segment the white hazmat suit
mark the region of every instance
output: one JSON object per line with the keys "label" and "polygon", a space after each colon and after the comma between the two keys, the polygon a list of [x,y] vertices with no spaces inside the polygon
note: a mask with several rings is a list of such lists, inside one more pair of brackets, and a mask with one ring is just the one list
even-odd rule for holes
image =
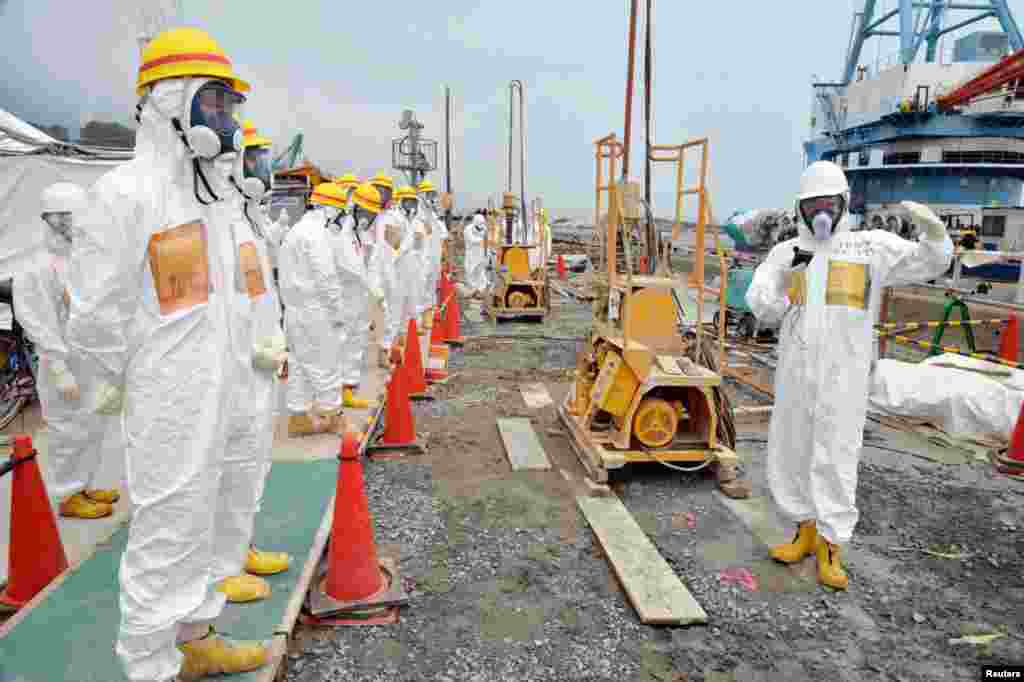
{"label": "white hazmat suit", "polygon": [[280,292],[285,311],[285,325],[290,348],[289,371],[286,400],[289,411],[295,415],[314,413],[323,415],[335,414],[340,410],[342,400],[341,329],[346,316],[344,294],[335,265],[326,225],[338,215],[338,209],[331,207],[319,207],[308,211],[283,240],[279,255]]}
{"label": "white hazmat suit", "polygon": [[51,472],[49,492],[58,501],[84,493],[84,500],[68,500],[61,507],[61,514],[91,518],[109,515],[111,510],[107,504],[115,495],[109,495],[106,500],[96,493],[96,479],[104,456],[122,456],[119,419],[96,414],[93,408],[96,403],[100,377],[94,366],[79,354],[72,352],[65,338],[70,302],[68,271],[75,220],[80,218],[86,203],[85,191],[71,183],[59,183],[47,188],[43,195],[43,212],[47,214],[64,213],[69,222],[59,230],[46,226],[45,249],[38,251],[25,269],[14,278],[13,289],[15,315],[39,354],[39,371],[37,389],[48,434],[48,458]]}
{"label": "white hazmat suit", "polygon": [[[122,386],[127,481],[134,512],[120,570],[122,620],[116,648],[129,680],[167,680],[177,675],[183,658],[175,643],[179,625],[210,623],[222,610],[225,596],[215,590],[213,548],[224,542],[217,519],[218,501],[242,484],[224,466],[230,388],[237,377],[233,371],[230,327],[235,304],[238,266],[230,229],[238,209],[224,200],[205,206],[197,199],[196,172],[184,142],[172,125],[172,119],[184,120],[194,92],[211,79],[189,78],[157,81],[141,109],[134,159],[102,176],[91,189],[81,237],[74,244],[68,343],[106,376],[99,409],[115,409]],[[221,197],[230,196],[231,157],[222,157],[214,162],[200,161],[198,169]]]}
{"label": "white hazmat suit", "polygon": [[276,374],[286,355],[286,341],[280,326],[280,308],[270,269],[265,229],[271,227],[270,221],[257,222],[258,235],[246,219],[235,221],[232,231],[239,265],[241,287],[235,287],[236,305],[232,307],[231,342],[233,369],[236,378],[232,385],[224,466],[225,475],[238,483],[223,491],[218,501],[216,522],[220,541],[214,548],[215,562],[214,580],[218,581],[242,574],[253,533],[255,517],[259,510],[266,479],[271,467],[274,410],[277,404],[278,387]]}
{"label": "white hazmat suit", "polygon": [[[850,541],[858,516],[855,495],[873,354],[873,327],[884,287],[934,279],[948,268],[954,247],[940,225],[919,242],[910,242],[882,230],[849,232],[847,220],[842,217],[832,233],[817,239],[801,220],[798,237],[776,245],[756,271],[745,299],[758,319],[781,322],[778,365],[775,376],[775,402],[766,459],[768,483],[781,512],[796,522],[816,520],[818,533],[830,543],[840,545]],[[809,167],[801,182],[801,199],[829,195],[850,196],[845,177],[837,166],[820,162]],[[815,254],[801,274],[793,275],[794,246]]]}
{"label": "white hazmat suit", "polygon": [[[342,325],[340,341],[340,368],[343,385],[350,388],[358,386],[361,382],[369,339],[370,314],[369,305],[371,287],[370,272],[365,253],[365,246],[360,237],[366,238],[372,231],[367,230],[358,235],[354,217],[346,216],[339,229],[333,225],[328,228],[328,238],[344,299]],[[378,236],[371,257],[376,258],[379,251],[383,251],[386,259],[387,248]]]}
{"label": "white hazmat suit", "polygon": [[443,254],[443,243],[448,237],[448,232],[443,220],[439,219],[433,207],[427,206],[424,210],[423,222],[429,221],[431,232],[426,237],[424,248],[424,287],[421,313],[430,311],[438,301],[438,294],[437,289],[439,281]]}
{"label": "white hazmat suit", "polygon": [[464,257],[465,279],[466,285],[472,294],[481,293],[486,290],[489,283],[487,257],[484,246],[487,229],[486,221],[483,216],[478,214],[464,227],[464,238],[465,250]]}
{"label": "white hazmat suit", "polygon": [[[415,290],[414,286],[418,269],[407,255],[412,238],[411,222],[399,211],[387,210],[375,222],[377,246],[373,254],[369,270],[369,278],[372,290],[379,291],[383,298],[383,328],[380,335],[381,348],[390,350],[395,340],[402,335],[411,316],[410,311]],[[388,238],[390,232],[397,236],[397,248]]]}

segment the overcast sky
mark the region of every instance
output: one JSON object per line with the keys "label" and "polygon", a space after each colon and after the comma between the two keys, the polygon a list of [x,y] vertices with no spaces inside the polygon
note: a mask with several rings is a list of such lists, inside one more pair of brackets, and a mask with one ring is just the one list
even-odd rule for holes
{"label": "overcast sky", "polygon": [[[390,167],[391,139],[399,136],[397,121],[403,108],[412,108],[427,127],[423,134],[443,142],[443,85],[451,86],[455,107],[453,181],[460,206],[476,207],[505,189],[508,81],[517,78],[526,82],[528,144],[528,195],[542,197],[549,208],[577,214],[592,212],[594,189],[593,140],[613,131],[623,134],[628,0],[449,0],[430,2],[393,0],[346,10],[346,3],[309,0],[300,3],[182,0],[184,23],[204,28],[218,40],[244,78],[253,84],[246,112],[280,150],[301,130],[309,159],[335,173],[352,171],[365,176]],[[722,218],[738,208],[789,207],[803,163],[801,144],[809,129],[812,74],[829,81],[839,78],[853,14],[863,0],[689,3],[678,0],[655,0],[654,139],[661,145],[709,135],[714,214]],[[135,104],[137,0],[79,3],[66,0],[0,0],[0,41],[8,62],[0,88],[0,106],[37,123],[75,126],[94,113],[128,123]],[[656,170],[655,203],[659,216],[673,213],[673,172],[666,165]],[[633,175],[642,178],[642,113],[635,107]],[[864,61],[895,52],[897,42],[866,46]],[[1024,0],[1011,0],[1011,8],[1024,23]],[[879,0],[879,8],[894,7],[896,0]],[[443,163],[432,179],[443,183]]]}

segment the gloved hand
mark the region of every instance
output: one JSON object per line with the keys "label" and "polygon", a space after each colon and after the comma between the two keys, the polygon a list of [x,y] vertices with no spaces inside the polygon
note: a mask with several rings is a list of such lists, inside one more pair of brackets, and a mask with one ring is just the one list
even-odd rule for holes
{"label": "gloved hand", "polygon": [[371,300],[379,306],[383,307],[384,303],[384,291],[377,287],[375,287],[370,289],[370,294]]}
{"label": "gloved hand", "polygon": [[54,361],[50,366],[50,374],[55,386],[64,401],[77,401],[80,397],[80,390],[75,378],[70,371],[62,361]]}
{"label": "gloved hand", "polygon": [[922,227],[928,240],[940,242],[946,238],[947,234],[945,226],[941,219],[927,206],[914,202],[908,201],[904,201],[900,204],[909,214],[913,222]]}
{"label": "gloved hand", "polygon": [[115,415],[120,413],[123,409],[123,387],[119,385],[114,385],[107,383],[103,383],[98,390],[96,413],[103,415]]}
{"label": "gloved hand", "polygon": [[286,342],[283,336],[279,334],[272,337],[267,337],[257,340],[253,347],[253,365],[256,369],[273,372],[277,372],[285,361],[287,357]]}

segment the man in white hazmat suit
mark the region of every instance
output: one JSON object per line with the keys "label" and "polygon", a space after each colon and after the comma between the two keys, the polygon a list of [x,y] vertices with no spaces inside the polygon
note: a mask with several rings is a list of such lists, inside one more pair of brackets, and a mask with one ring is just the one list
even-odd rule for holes
{"label": "man in white hazmat suit", "polygon": [[150,41],[143,54],[137,84],[139,125],[134,159],[102,176],[91,189],[81,232],[73,246],[68,344],[104,373],[96,407],[103,414],[123,411],[128,492],[134,511],[120,569],[121,622],[116,648],[129,681],[193,680],[213,674],[254,670],[267,662],[264,644],[235,642],[218,636],[211,625],[223,609],[225,597],[216,587],[214,548],[228,541],[218,521],[230,492],[243,485],[224,464],[231,386],[235,380],[230,340],[239,271],[231,230],[239,208],[224,200],[234,192],[228,180],[241,148],[241,132],[234,117],[249,85],[238,78],[218,45],[203,31],[189,28],[169,30]]}
{"label": "man in white hazmat suit", "polygon": [[423,180],[417,188],[418,196],[421,200],[421,222],[425,236],[424,269],[423,277],[424,287],[420,311],[422,318],[421,330],[432,328],[434,307],[438,302],[438,285],[448,231],[443,221],[439,217],[440,207],[438,193],[430,180]]}
{"label": "man in white hazmat suit", "polygon": [[484,216],[478,211],[473,217],[472,221],[464,227],[464,236],[465,252],[464,256],[465,282],[471,296],[476,297],[481,297],[488,286],[487,255],[485,251],[485,241],[487,234],[487,225]]}
{"label": "man in white hazmat suit", "polygon": [[384,326],[381,331],[378,364],[384,368],[390,367],[390,356],[396,340],[403,337],[408,322],[415,314],[414,308],[417,292],[416,285],[419,268],[419,259],[413,248],[415,237],[411,221],[415,215],[418,204],[414,188],[405,186],[398,189],[392,197],[398,208],[381,214],[375,222],[375,228],[378,232],[378,248],[374,252],[370,273],[372,284],[384,295]]}
{"label": "man in white hazmat suit", "polygon": [[14,314],[39,353],[39,371],[37,389],[48,434],[48,458],[50,466],[50,494],[60,501],[60,515],[67,517],[93,519],[111,515],[120,495],[116,489],[96,489],[96,478],[104,456],[123,456],[120,447],[107,452],[103,448],[111,443],[120,444],[120,439],[105,440],[105,432],[114,428],[120,431],[120,421],[94,413],[98,375],[92,365],[68,346],[66,336],[70,299],[68,268],[75,224],[86,204],[86,192],[73,183],[57,183],[46,188],[41,195],[42,220],[46,226],[45,249],[36,254],[26,269],[13,279]]}
{"label": "man in white hazmat suit", "polygon": [[[394,182],[392,177],[380,172],[367,182],[378,192],[380,207],[378,215],[396,211],[391,201],[394,191]],[[367,264],[372,257],[374,248],[381,238],[383,230],[376,227],[376,220],[372,220],[367,229],[374,228],[367,233],[367,245],[364,254]]]}
{"label": "man in white hazmat suit", "polygon": [[[343,406],[358,409],[367,409],[372,402],[354,397],[361,383],[369,340],[370,299],[380,302],[385,320],[388,313],[380,288],[372,278],[364,254],[366,242],[381,209],[379,192],[371,185],[366,183],[356,188],[350,197],[353,203],[351,214],[344,219],[339,229],[331,224],[328,237],[344,298],[344,317],[341,332],[340,364],[343,386]],[[378,239],[373,252],[375,258],[378,249],[385,250]]]}
{"label": "man in white hazmat suit", "polygon": [[310,196],[311,207],[283,240],[279,256],[280,290],[285,312],[285,327],[290,349],[286,401],[290,414],[289,431],[292,436],[332,432],[343,426],[341,344],[347,304],[329,242],[328,225],[341,222],[345,195],[335,183],[320,183]]}
{"label": "man in white hazmat suit", "polygon": [[948,268],[954,248],[941,221],[926,206],[904,201],[903,206],[925,230],[921,242],[910,242],[882,230],[849,232],[847,219],[850,191],[844,172],[832,162],[817,162],[808,167],[801,178],[797,206],[800,217],[799,236],[776,245],[756,271],[745,300],[759,319],[781,322],[778,364],[775,377],[775,400],[766,460],[768,482],[773,497],[783,514],[799,525],[793,542],[771,548],[773,559],[792,564],[813,553],[817,555],[819,583],[844,590],[849,582],[840,559],[840,547],[850,541],[858,516],[855,497],[859,459],[873,358],[873,329],[883,288],[936,278]]}
{"label": "man in white hazmat suit", "polygon": [[277,402],[277,374],[287,357],[285,338],[280,325],[280,308],[272,278],[268,257],[267,230],[274,225],[259,208],[258,203],[270,187],[270,140],[260,136],[250,122],[245,122],[242,154],[232,179],[240,195],[230,199],[237,207],[237,219],[232,229],[239,266],[239,287],[234,291],[239,303],[232,308],[232,356],[236,378],[231,388],[227,443],[223,469],[241,484],[224,491],[216,522],[224,541],[215,547],[215,578],[230,602],[247,602],[269,597],[271,585],[257,575],[270,575],[287,571],[291,559],[286,553],[261,551],[251,545],[255,517],[259,510],[266,478],[270,471],[274,413]]}

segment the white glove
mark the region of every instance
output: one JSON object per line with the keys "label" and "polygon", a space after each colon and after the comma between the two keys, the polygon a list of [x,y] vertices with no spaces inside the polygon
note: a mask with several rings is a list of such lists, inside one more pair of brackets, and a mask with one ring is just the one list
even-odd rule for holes
{"label": "white glove", "polygon": [[908,201],[904,201],[900,204],[909,214],[913,222],[919,225],[924,229],[926,236],[929,241],[939,242],[944,241],[947,235],[945,226],[941,219],[927,206],[914,202]]}
{"label": "white glove", "polygon": [[253,366],[257,369],[272,372],[278,372],[287,358],[286,342],[282,334],[272,337],[260,339],[253,346]]}
{"label": "white glove", "polygon": [[375,287],[370,290],[370,295],[372,300],[378,305],[383,305],[384,301],[384,292],[379,288]]}
{"label": "white glove", "polygon": [[55,386],[64,401],[77,401],[80,397],[80,390],[74,376],[62,361],[55,361],[50,366],[50,374]]}
{"label": "white glove", "polygon": [[96,413],[103,415],[115,415],[120,413],[123,409],[123,387],[118,385],[114,385],[107,383],[103,383],[98,390]]}

